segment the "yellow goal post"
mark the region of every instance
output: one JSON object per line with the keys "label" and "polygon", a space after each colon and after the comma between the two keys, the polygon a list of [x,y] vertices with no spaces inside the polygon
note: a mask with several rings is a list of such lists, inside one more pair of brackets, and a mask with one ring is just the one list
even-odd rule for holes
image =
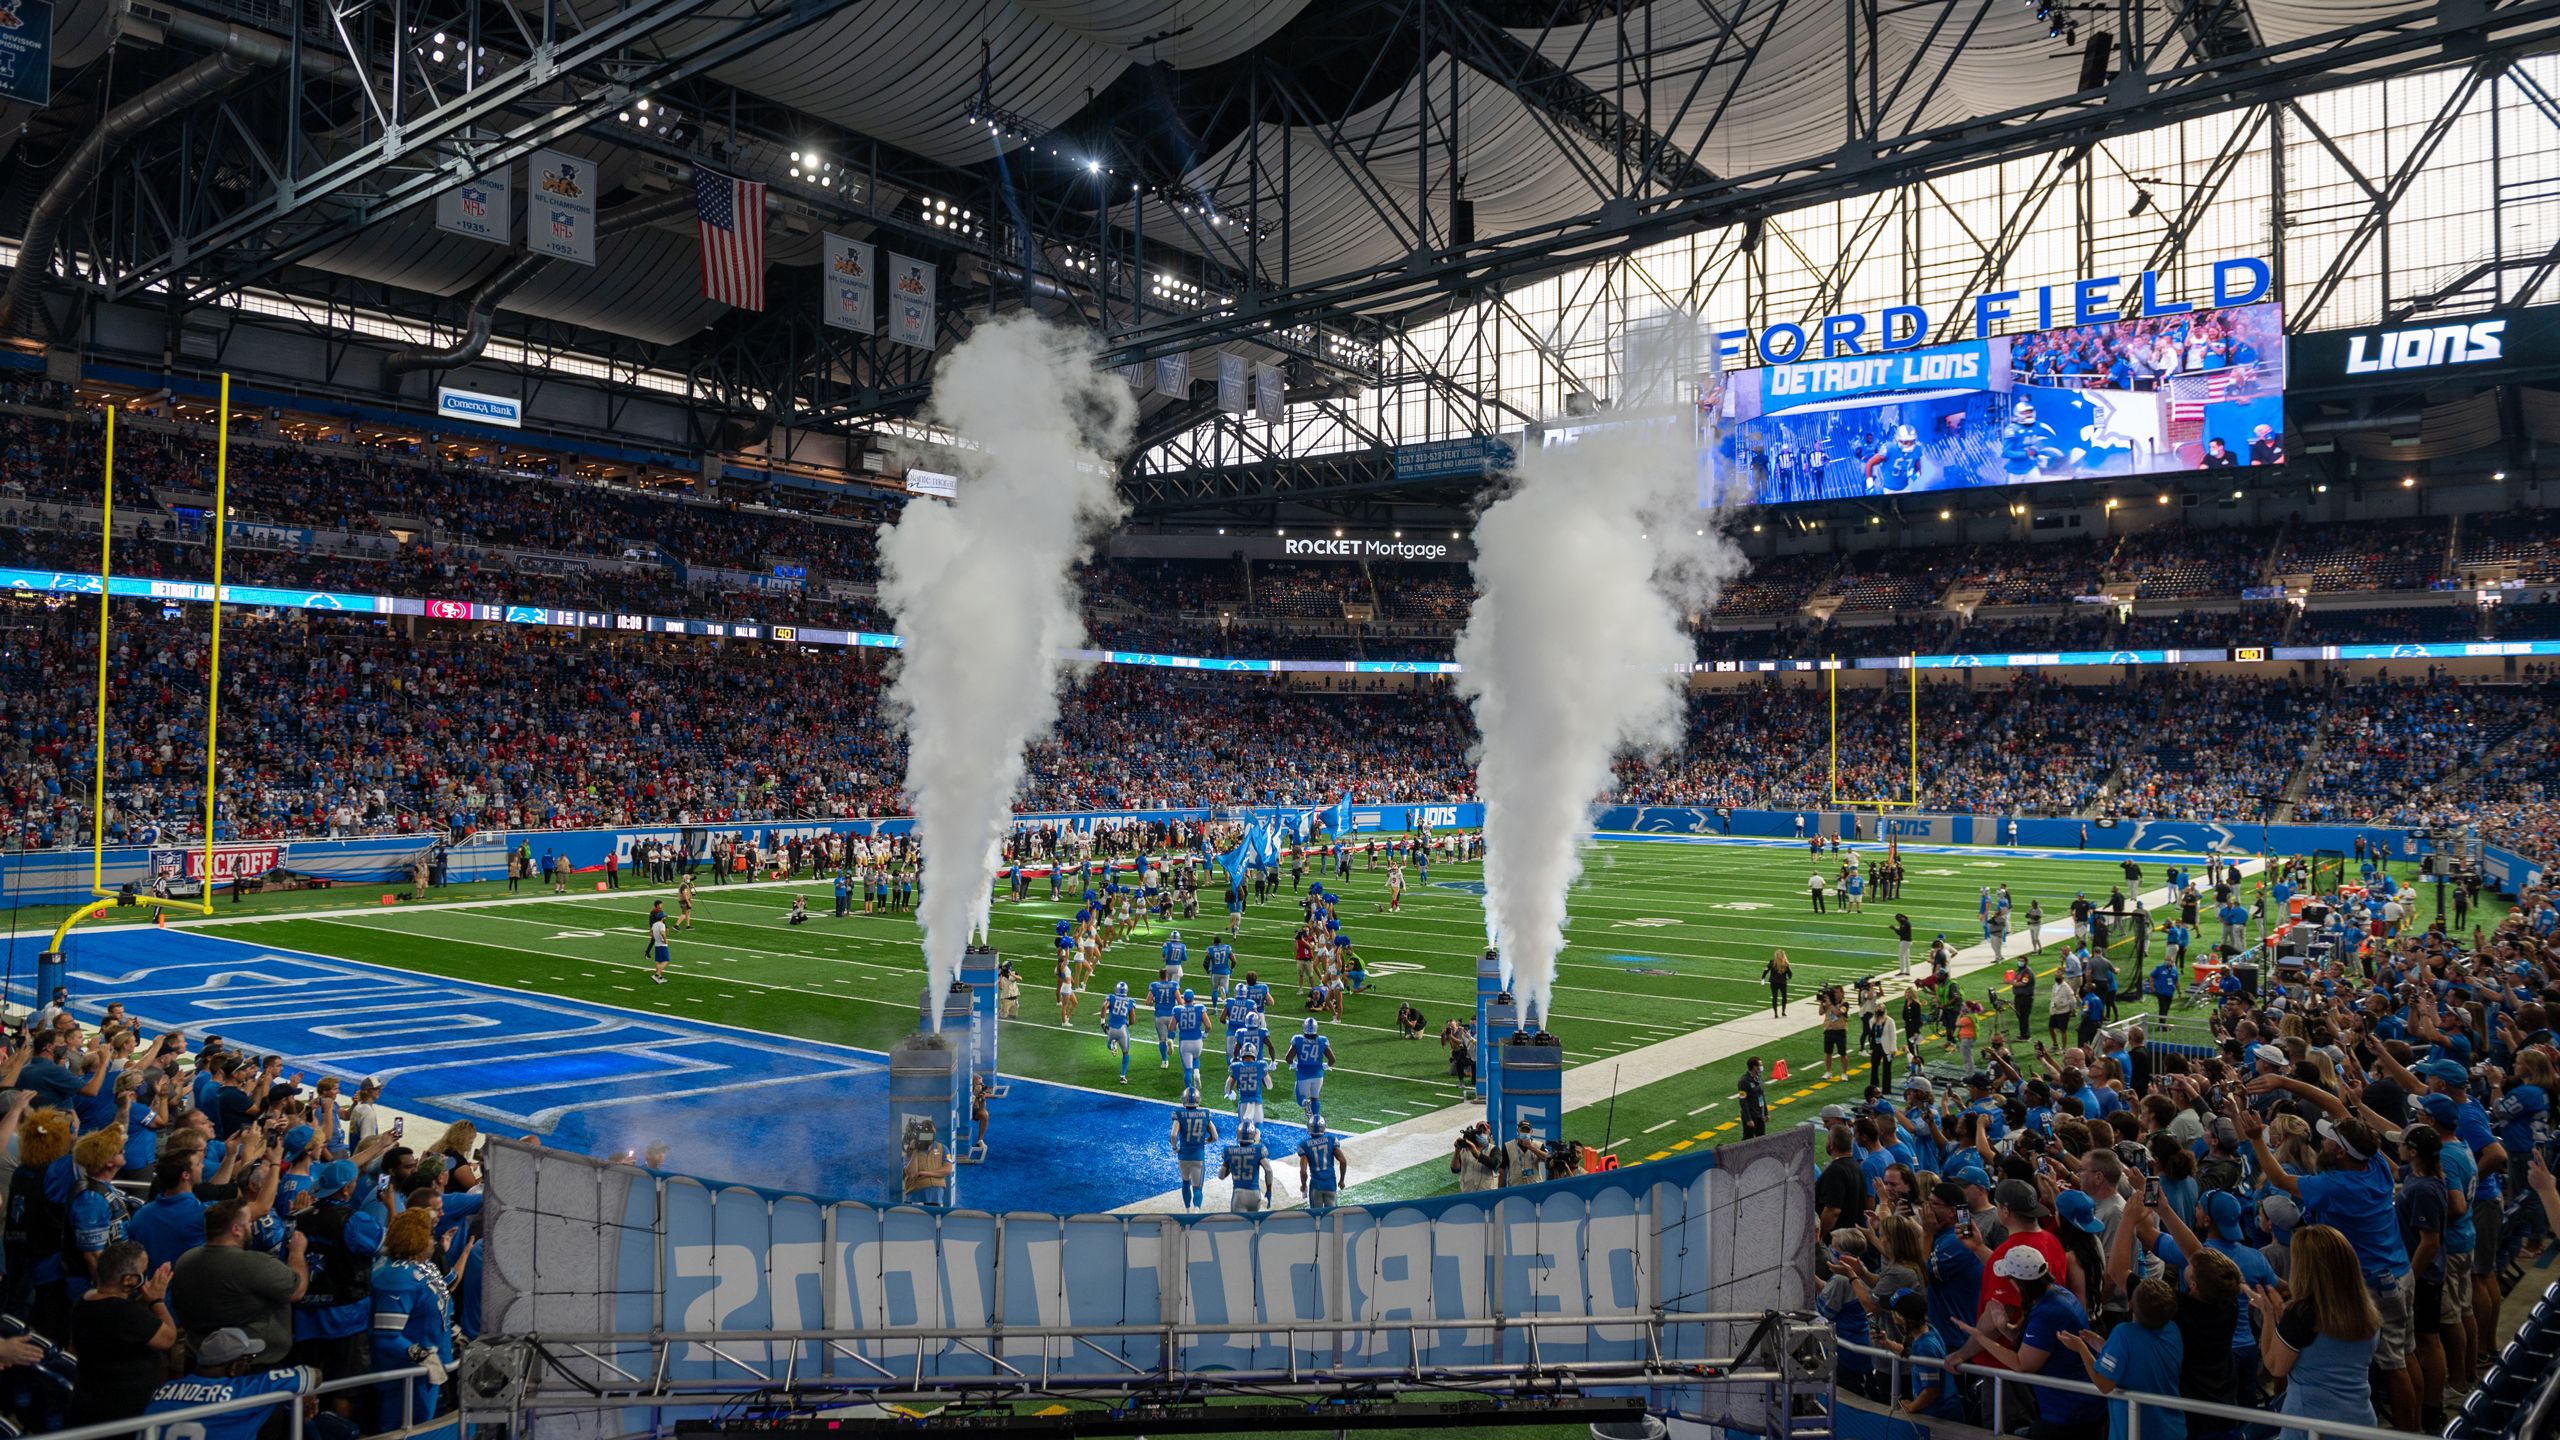
{"label": "yellow goal post", "polygon": [[[92,899],[61,920],[39,964],[38,1003],[63,981],[62,949],[69,931],[80,922],[116,905],[120,897],[104,877],[113,575],[114,500],[117,406],[111,402],[105,409],[101,542],[98,578],[98,641],[95,676],[92,823]],[[227,474],[230,376],[226,372],[219,380],[213,507],[211,514],[212,571],[202,836],[201,887],[195,902],[165,901],[159,903],[213,914],[222,624],[224,609],[224,557],[227,528]]]}

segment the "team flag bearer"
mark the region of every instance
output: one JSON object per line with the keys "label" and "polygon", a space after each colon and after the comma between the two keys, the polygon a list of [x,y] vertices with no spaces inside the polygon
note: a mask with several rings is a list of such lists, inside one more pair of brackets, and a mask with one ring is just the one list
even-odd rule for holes
{"label": "team flag bearer", "polygon": [[1120,1083],[1127,1084],[1131,1056],[1130,1021],[1136,1002],[1129,992],[1127,981],[1116,983],[1114,991],[1105,1001],[1103,1016],[1107,1049],[1117,1051],[1120,1057]]}
{"label": "team flag bearer", "polygon": [[1318,1116],[1325,1071],[1333,1063],[1329,1041],[1319,1033],[1317,1021],[1310,1016],[1304,1023],[1302,1033],[1293,1038],[1286,1058],[1295,1068],[1295,1100],[1310,1117]]}
{"label": "team flag bearer", "polygon": [[1201,1208],[1204,1200],[1204,1167],[1207,1148],[1221,1141],[1213,1116],[1201,1104],[1197,1089],[1187,1089],[1173,1119],[1170,1139],[1177,1159],[1183,1205],[1194,1210]]}

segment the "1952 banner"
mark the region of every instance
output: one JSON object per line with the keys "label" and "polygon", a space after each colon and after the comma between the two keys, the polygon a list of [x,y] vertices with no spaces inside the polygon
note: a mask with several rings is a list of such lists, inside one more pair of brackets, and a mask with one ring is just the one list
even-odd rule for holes
{"label": "1952 banner", "polygon": [[[632,1376],[660,1375],[672,1388],[782,1373],[853,1388],[1036,1372],[1055,1385],[1120,1384],[1141,1373],[1350,1372],[1529,1363],[1531,1331],[1502,1317],[1535,1317],[1539,1364],[1692,1362],[1734,1355],[1748,1324],[1703,1320],[1650,1324],[1657,1316],[1801,1310],[1811,1303],[1812,1130],[1801,1128],[1676,1159],[1504,1191],[1377,1206],[1248,1215],[1053,1215],[830,1203],[672,1177],[541,1147],[492,1140],[484,1218],[483,1336],[612,1337],[547,1345],[555,1363],[609,1388]],[[1646,1397],[1654,1409],[1740,1423],[1736,1397],[1662,1387]],[[718,1345],[669,1341],[662,1369],[651,1332],[735,1333]],[[862,1332],[832,1339],[755,1337],[811,1330]]]}
{"label": "1952 banner", "polygon": [[592,266],[597,263],[597,174],[591,161],[553,150],[534,151],[529,163],[530,193],[526,216],[526,243],[529,251]]}
{"label": "1952 banner", "polygon": [[870,334],[875,328],[876,302],[876,249],[871,245],[831,234],[825,234],[822,285],[823,324],[832,327]]}
{"label": "1952 banner", "polygon": [[889,337],[903,344],[930,349],[935,345],[937,271],[934,265],[894,253],[890,256]]}

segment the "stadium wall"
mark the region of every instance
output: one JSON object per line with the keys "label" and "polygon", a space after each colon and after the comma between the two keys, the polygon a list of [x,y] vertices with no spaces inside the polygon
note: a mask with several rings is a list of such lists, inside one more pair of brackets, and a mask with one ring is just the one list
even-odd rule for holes
{"label": "stadium wall", "polygon": [[[1795,839],[1800,817],[1808,834],[1952,845],[2007,845],[2046,850],[2201,852],[2211,845],[2248,853],[2353,852],[2358,837],[2402,860],[2424,853],[2429,846],[2401,827],[2094,820],[1935,814],[1884,814],[1879,836],[1877,811],[1721,811],[1706,807],[1616,807],[1595,811],[1595,829],[1603,832]],[[455,883],[504,878],[506,849],[528,844],[537,860],[547,852],[564,857],[577,872],[601,872],[609,854],[627,868],[640,841],[705,842],[715,833],[742,834],[766,846],[824,835],[900,835],[913,828],[910,818],[892,818],[513,832],[502,839],[461,845],[448,852],[448,880]],[[339,884],[407,884],[407,865],[439,837],[426,834],[217,844],[217,880],[230,874],[224,860],[234,851],[252,858],[252,873],[272,865]],[[0,908],[74,903],[89,898],[90,856],[85,849],[0,855]],[[1399,832],[1412,827],[1476,829],[1484,822],[1480,803],[1352,805],[1352,832]],[[1213,812],[1192,808],[1078,812],[1021,816],[1083,828],[1142,820],[1197,820]],[[157,853],[166,859],[176,847],[127,846],[107,850],[104,875],[110,889],[131,882],[147,890]],[[2506,852],[2492,877],[2538,873],[2538,868]],[[1332,806],[1279,808],[1329,825]],[[184,851],[190,877],[200,851]]]}
{"label": "stadium wall", "polygon": [[2543,883],[2544,871],[2541,865],[2511,851],[2494,846],[2483,845],[2481,853],[2481,867],[2483,880],[2501,893],[2511,897],[2518,895],[2524,887]]}
{"label": "stadium wall", "polygon": [[[1537,1318],[1534,1361],[1546,1367],[1730,1358],[1752,1316],[1811,1304],[1812,1131],[1797,1129],[1668,1161],[1490,1194],[1262,1215],[1065,1215],[831,1202],[669,1176],[494,1137],[488,1150],[483,1335],[542,1337],[571,1401],[653,1375],[672,1388],[760,1388],[784,1372],[809,1385],[871,1390],[989,1382],[1028,1372],[1055,1386],[1120,1386],[1149,1376],[1430,1375],[1455,1367],[1522,1367],[1533,1359],[1528,1332],[1499,1318]],[[1650,1408],[1710,1421],[1764,1419],[1696,1388],[1659,1388],[1646,1395]],[[1658,1316],[1709,1312],[1744,1319],[1651,1326]],[[651,1339],[660,1333],[737,1335],[717,1343]],[[815,1330],[863,1333],[829,1342],[805,1335]]]}

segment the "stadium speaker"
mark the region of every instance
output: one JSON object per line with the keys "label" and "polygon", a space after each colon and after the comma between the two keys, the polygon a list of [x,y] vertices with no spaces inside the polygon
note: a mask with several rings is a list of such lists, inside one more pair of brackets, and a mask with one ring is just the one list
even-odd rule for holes
{"label": "stadium speaker", "polygon": [[1475,207],[1471,200],[1460,198],[1452,200],[1450,212],[1450,239],[1453,247],[1467,247],[1475,244],[1476,236]]}
{"label": "stadium speaker", "polygon": [[2110,78],[2110,64],[2113,41],[2111,32],[2099,31],[2092,34],[2084,46],[2077,88],[2080,92],[2103,88]]}

